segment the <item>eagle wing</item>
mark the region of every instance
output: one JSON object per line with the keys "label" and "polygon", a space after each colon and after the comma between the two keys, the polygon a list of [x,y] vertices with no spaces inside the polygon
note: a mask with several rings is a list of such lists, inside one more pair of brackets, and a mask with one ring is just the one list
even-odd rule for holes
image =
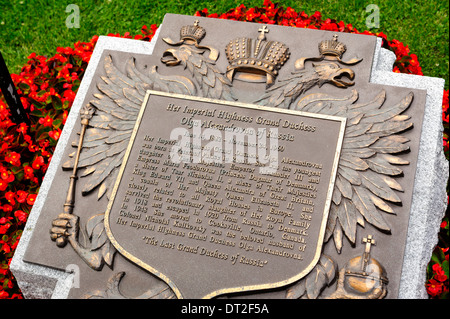
{"label": "eagle wing", "polygon": [[162,62],[169,66],[172,66],[180,64],[184,66],[190,73],[191,78],[195,81],[198,86],[198,95],[203,97],[231,101],[236,100],[231,89],[232,88],[232,84],[230,80],[220,72],[216,65],[215,61],[203,55],[206,49],[199,49],[190,45],[182,45],[179,47],[173,47],[165,51],[163,55]]}
{"label": "eagle wing", "polygon": [[278,107],[288,109],[293,102],[303,93],[318,83],[319,81],[314,69],[306,69],[308,70],[303,70],[293,73],[289,78],[281,80],[272,86],[266,89],[266,92],[257,100],[253,103],[260,105]]}
{"label": "eagle wing", "polygon": [[352,94],[342,99],[338,99],[325,94],[318,93],[309,95],[300,100],[296,106],[298,110],[309,112],[346,117],[347,122],[336,179],[325,237],[326,242],[333,236],[336,248],[340,253],[343,243],[343,234],[347,237],[351,243],[355,243],[357,224],[363,226],[366,222],[385,232],[389,232],[391,227],[384,217],[384,214],[395,214],[391,204],[402,204],[397,192],[404,192],[402,187],[395,178],[403,173],[402,166],[409,164],[399,153],[409,150],[408,143],[409,139],[399,134],[409,129],[413,126],[409,116],[402,114],[410,105],[413,99],[413,93],[409,93],[394,105],[385,105],[386,94],[384,90],[368,103],[356,103],[358,96],[357,90],[353,90]]}
{"label": "eagle wing", "polygon": [[355,74],[354,71],[348,68],[341,68],[339,64],[335,63],[328,63],[314,64],[314,62],[310,68],[297,70],[291,74],[288,78],[279,81],[274,85],[266,89],[266,92],[257,100],[254,103],[261,105],[285,108],[290,108],[292,103],[297,100],[297,98],[316,85],[321,86],[326,83],[342,88],[346,88],[353,85],[353,82],[347,82],[342,79],[343,76],[353,79]]}
{"label": "eagle wing", "polygon": [[190,72],[192,77],[198,84],[202,96],[210,98],[231,101],[236,100],[231,90],[232,85],[231,81],[220,72],[213,61],[206,58],[201,54],[194,52],[189,55],[189,57],[185,62],[186,67]]}
{"label": "eagle wing", "polygon": [[[114,64],[111,56],[106,56],[104,60],[104,67],[106,75],[101,77],[101,81],[96,85],[100,92],[94,95],[95,99],[89,102],[96,110],[84,137],[83,146],[79,159],[78,168],[83,170],[80,176],[87,179],[81,193],[85,196],[98,187],[98,200],[106,194],[109,198],[134,127],[147,90],[151,89],[160,91],[190,95],[196,95],[196,88],[190,80],[181,76],[163,76],[158,73],[155,66],[151,67],[146,75],[140,71],[136,67],[134,58],[130,58],[126,63],[126,74],[122,73]],[[64,169],[72,169],[74,164],[73,153],[72,158],[62,165]]]}

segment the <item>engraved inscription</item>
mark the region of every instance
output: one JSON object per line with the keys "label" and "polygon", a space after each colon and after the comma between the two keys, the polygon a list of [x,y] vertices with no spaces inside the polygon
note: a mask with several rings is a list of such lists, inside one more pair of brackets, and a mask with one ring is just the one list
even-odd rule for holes
{"label": "engraved inscription", "polygon": [[[268,264],[267,255],[302,260],[302,255],[309,247],[308,233],[314,209],[323,164],[283,157],[281,161],[281,171],[270,175],[259,175],[255,166],[247,163],[235,164],[184,163],[180,164],[171,162],[169,146],[177,143],[157,136],[146,135],[135,162],[126,193],[122,200],[117,224],[142,232],[142,240],[147,244],[180,251],[229,261],[229,254],[220,251],[223,246],[238,248],[235,253],[241,252],[240,258],[231,260],[233,265],[236,261],[250,266],[263,267]],[[185,245],[182,240],[186,237],[198,241],[198,245],[193,247]],[[154,239],[157,232],[172,237],[171,241]],[[251,252],[253,259],[244,255]],[[208,248],[204,247],[204,243],[208,243]],[[191,189],[190,196],[186,193]]]}
{"label": "engraved inscription", "polygon": [[[150,105],[153,115],[145,114],[141,119],[151,123],[145,125],[141,122],[132,146],[124,171],[120,179],[109,216],[109,224],[115,240],[120,237],[127,247],[139,247],[140,260],[147,254],[163,263],[163,256],[196,258],[198,263],[220,263],[233,269],[266,269],[271,271],[286,263],[298,264],[301,272],[302,263],[310,263],[320,249],[327,200],[330,196],[330,186],[342,122],[334,120],[334,131],[330,131],[327,119],[319,119],[297,114],[288,114],[250,109],[233,106],[164,97],[159,104],[157,99]],[[260,168],[266,166],[268,162],[259,161],[258,153],[252,158],[252,142],[257,144],[264,139],[268,149],[270,134],[277,139],[276,151],[278,158],[277,169],[268,173],[261,173]],[[255,134],[255,139],[226,138],[225,132],[231,128]],[[322,133],[328,141],[332,150],[311,150]],[[172,129],[180,127],[185,129],[173,139],[169,138]],[[175,161],[173,156],[181,153],[189,155],[182,161]],[[170,120],[170,125],[156,125],[161,117]],[[245,156],[239,159],[236,150],[241,150]],[[265,128],[264,134],[256,129]],[[276,127],[278,131],[266,130]]]}

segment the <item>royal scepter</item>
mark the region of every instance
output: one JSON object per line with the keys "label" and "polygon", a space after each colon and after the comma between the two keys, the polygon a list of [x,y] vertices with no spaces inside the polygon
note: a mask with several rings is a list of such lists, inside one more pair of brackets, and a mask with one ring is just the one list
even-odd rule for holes
{"label": "royal scepter", "polygon": [[[96,109],[91,104],[86,104],[80,111],[81,123],[81,130],[74,163],[72,174],[70,177],[70,182],[67,195],[66,200],[64,204],[64,213],[72,214],[75,204],[75,190],[76,182],[78,178],[77,173],[78,165],[83,143],[85,133],[91,119]],[[67,239],[65,236],[61,236],[56,239],[56,243],[58,247],[64,247],[67,243]]]}

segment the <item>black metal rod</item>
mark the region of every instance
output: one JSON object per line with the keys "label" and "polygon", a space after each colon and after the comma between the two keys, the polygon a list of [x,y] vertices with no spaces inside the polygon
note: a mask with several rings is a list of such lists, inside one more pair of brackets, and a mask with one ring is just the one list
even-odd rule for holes
{"label": "black metal rod", "polygon": [[21,102],[20,97],[17,92],[13,82],[2,55],[0,51],[0,87],[2,94],[3,94],[11,112],[12,120],[14,122],[17,124],[24,123],[30,126],[30,121],[24,108]]}

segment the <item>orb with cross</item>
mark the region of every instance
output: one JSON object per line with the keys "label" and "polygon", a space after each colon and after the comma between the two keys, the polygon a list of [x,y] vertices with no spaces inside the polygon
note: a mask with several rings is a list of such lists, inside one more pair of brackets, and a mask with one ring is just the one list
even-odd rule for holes
{"label": "orb with cross", "polygon": [[376,242],[372,235],[369,235],[362,239],[362,243],[366,245],[362,255],[351,259],[340,271],[339,280],[336,291],[330,296],[327,298],[334,299],[382,299],[387,293],[387,288],[388,280],[385,269],[380,262],[371,256],[371,250],[373,245],[376,245]]}

